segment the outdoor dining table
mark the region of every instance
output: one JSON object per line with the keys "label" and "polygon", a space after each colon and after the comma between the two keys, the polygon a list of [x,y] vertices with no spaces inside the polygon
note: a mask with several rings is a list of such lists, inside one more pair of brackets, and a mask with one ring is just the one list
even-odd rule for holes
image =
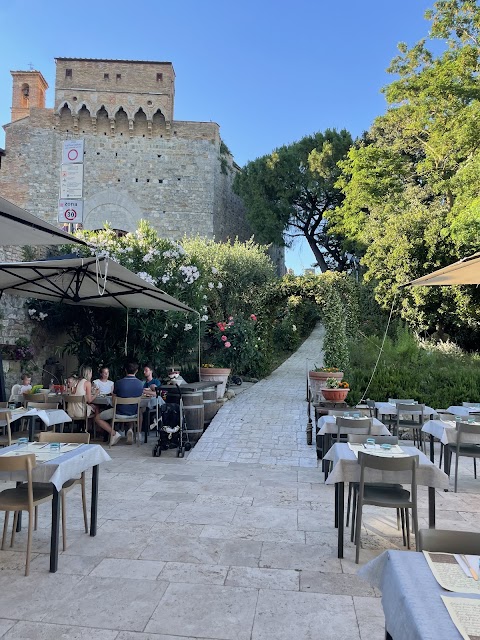
{"label": "outdoor dining table", "polygon": [[476,406],[465,406],[449,406],[445,411],[441,412],[459,416],[463,418],[464,417],[468,417],[473,414],[480,414],[480,407]]}
{"label": "outdoor dining table", "polygon": [[[445,445],[455,444],[457,440],[457,431],[455,421],[447,421],[438,419],[440,420],[430,420],[425,423],[422,429],[423,432],[429,434],[430,444],[430,460],[434,463],[434,439],[437,438],[444,446],[444,454],[443,458],[444,464],[444,471],[448,473],[450,465],[450,458],[451,456],[449,448]],[[474,424],[480,424],[480,416],[477,420]],[[478,439],[478,435],[474,437]],[[480,439],[478,443],[480,444]]]}
{"label": "outdoor dining table", "polygon": [[[53,484],[52,517],[50,553],[50,572],[55,573],[58,568],[59,534],[59,525],[60,507],[59,494],[64,483],[68,480],[78,477],[82,472],[92,468],[92,485],[90,531],[90,536],[96,536],[97,526],[99,467],[101,463],[111,461],[110,457],[100,445],[80,444],[61,444],[59,455],[51,459],[47,459],[51,456],[40,453],[46,450],[48,446],[43,443],[33,443],[24,445],[12,445],[1,450],[0,455],[20,455],[35,453],[38,457],[37,463],[32,472],[32,482],[49,483]],[[0,476],[0,480],[9,481],[24,482],[27,478],[24,472],[2,472]],[[62,454],[62,446],[66,452]]]}
{"label": "outdoor dining table", "polygon": [[[439,585],[422,553],[393,550],[387,550],[357,571],[359,576],[382,592],[382,604],[385,617],[385,630],[393,640],[461,640],[462,636],[453,622],[441,598],[442,595],[454,598],[466,596],[463,594],[446,591]],[[478,598],[480,607],[480,596],[468,593],[468,597]]]}
{"label": "outdoor dining table", "polygon": [[[323,453],[329,450],[332,445],[332,435],[338,433],[338,427],[336,424],[336,416],[332,415],[326,415],[321,417],[320,417],[317,423],[317,433],[316,435],[321,437],[322,443],[321,449]],[[391,435],[391,433],[383,423],[376,418],[372,419],[371,435]],[[360,418],[356,418],[352,416],[346,416],[344,417],[352,421],[352,426],[354,429],[356,420],[361,419],[365,419],[365,416],[360,416]],[[340,434],[345,434],[349,433],[348,428],[345,427],[341,427]],[[328,465],[323,467],[327,477],[328,473],[327,469]]]}
{"label": "outdoor dining table", "polygon": [[[350,448],[347,443],[335,443],[325,456],[324,460],[333,462],[333,468],[325,482],[326,485],[335,484],[335,525],[338,529],[338,557],[343,559],[344,517],[344,483],[360,482],[360,466],[354,452]],[[404,452],[410,456],[419,455],[419,466],[417,470],[417,485],[428,486],[429,512],[429,528],[435,528],[435,488],[448,488],[449,482],[448,476],[434,465],[420,450],[414,447],[400,445]],[[365,469],[365,481],[371,483],[403,483],[408,484],[411,478],[410,472],[396,472]]]}
{"label": "outdoor dining table", "polygon": [[[397,405],[392,403],[386,402],[375,402],[375,412],[377,416],[397,416]],[[431,407],[426,406],[424,407],[423,416],[428,417],[436,415],[437,411]],[[403,415],[408,415],[408,412],[403,411]],[[412,410],[414,411],[415,404],[412,404]]]}
{"label": "outdoor dining table", "polygon": [[13,422],[23,418],[28,418],[28,433],[29,441],[33,443],[34,435],[34,427],[35,419],[38,418],[48,427],[71,422],[72,420],[64,410],[60,409],[41,409],[35,408],[25,409],[22,407],[10,410],[5,410],[10,412],[11,416],[11,422]]}

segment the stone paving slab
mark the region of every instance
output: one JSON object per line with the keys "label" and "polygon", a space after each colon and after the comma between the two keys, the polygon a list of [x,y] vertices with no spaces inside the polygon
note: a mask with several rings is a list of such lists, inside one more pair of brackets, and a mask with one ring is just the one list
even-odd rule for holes
{"label": "stone paving slab", "polygon": [[[59,556],[59,571],[54,576],[48,573],[50,510],[46,505],[39,509],[39,529],[34,532],[31,576],[24,578],[26,529],[17,534],[14,548],[0,551],[0,637],[12,640],[71,638],[75,640],[222,640],[305,640],[309,639],[384,640],[384,621],[379,592],[358,578],[354,546],[345,535],[345,558],[337,559],[333,486],[326,487],[316,459],[315,447],[306,445],[305,371],[308,357],[311,365],[321,362],[322,329],[316,329],[300,349],[266,380],[244,388],[241,394],[224,405],[203,437],[186,460],[176,458],[173,450],[156,459],[150,455],[155,439],[139,448],[120,445],[110,450],[112,460],[100,468],[98,535],[94,539],[84,533],[79,488],[67,494],[67,550]],[[461,459],[460,493],[437,491],[437,527],[480,531],[480,480],[474,480],[472,461]],[[388,548],[403,548],[393,512],[369,507],[365,512],[360,559],[362,565]],[[419,489],[420,526],[427,526],[427,490]]]}

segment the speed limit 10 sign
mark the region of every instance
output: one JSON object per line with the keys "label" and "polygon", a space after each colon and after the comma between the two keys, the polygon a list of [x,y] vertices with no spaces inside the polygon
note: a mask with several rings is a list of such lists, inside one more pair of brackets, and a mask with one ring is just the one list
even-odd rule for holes
{"label": "speed limit 10 sign", "polygon": [[58,222],[76,224],[83,223],[83,200],[79,199],[74,200],[70,199],[60,199],[58,209]]}

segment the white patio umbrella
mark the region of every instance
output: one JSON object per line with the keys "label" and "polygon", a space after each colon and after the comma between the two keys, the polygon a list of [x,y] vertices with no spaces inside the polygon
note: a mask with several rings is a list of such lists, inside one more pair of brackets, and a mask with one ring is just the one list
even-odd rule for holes
{"label": "white patio umbrella", "polygon": [[106,258],[94,257],[59,259],[29,262],[0,263],[0,297],[3,293],[77,305],[127,309],[129,308],[184,311],[189,313],[194,310],[117,263]]}
{"label": "white patio umbrella", "polygon": [[480,252],[464,258],[448,266],[406,283],[401,287],[414,286],[430,286],[480,284]]}
{"label": "white patio umbrella", "polygon": [[86,245],[87,243],[62,230],[17,206],[0,196],[0,245],[6,246],[37,245],[78,244]]}

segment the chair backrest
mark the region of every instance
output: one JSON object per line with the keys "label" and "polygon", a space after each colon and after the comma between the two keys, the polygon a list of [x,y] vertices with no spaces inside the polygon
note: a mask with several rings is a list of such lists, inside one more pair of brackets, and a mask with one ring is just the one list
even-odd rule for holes
{"label": "chair backrest", "polygon": [[480,548],[480,533],[476,532],[468,532],[456,530],[422,529],[419,532],[419,551],[441,552],[474,555],[478,555]]}
{"label": "chair backrest", "polygon": [[350,443],[364,444],[369,437],[374,437],[376,444],[398,444],[398,437],[390,435],[378,435],[372,436],[368,434],[348,434],[347,438]]}
{"label": "chair backrest", "polygon": [[[457,428],[457,449],[463,444],[473,444],[480,445],[480,428],[480,424],[475,424],[460,422]],[[480,446],[479,447],[479,458],[480,456]]]}
{"label": "chair backrest", "polygon": [[29,402],[42,403],[46,403],[50,401],[48,391],[46,392],[38,392],[34,394],[28,393],[24,393],[23,396],[24,399],[23,402],[26,406]]}
{"label": "chair backrest", "polygon": [[68,433],[46,432],[39,432],[39,442],[46,442],[71,443],[75,443],[90,444],[90,433]]}
{"label": "chair backrest", "polygon": [[345,412],[344,410],[328,410],[328,415],[331,416],[344,416]]}
{"label": "chair backrest", "polygon": [[402,399],[392,398],[388,398],[388,403],[392,404],[396,404],[395,405],[399,403],[404,404],[418,404],[416,403],[418,402],[413,399]]}
{"label": "chair backrest", "polygon": [[[71,417],[75,420],[81,420],[87,418],[87,408],[86,397],[83,395],[64,395],[63,399],[65,410],[68,414]],[[74,405],[73,411],[71,407],[69,411],[69,405]]]}
{"label": "chair backrest", "polygon": [[13,396],[18,396],[21,392],[22,385],[20,384],[14,384],[12,387],[11,391],[10,396],[11,401],[15,401],[17,399]]}
{"label": "chair backrest", "polygon": [[47,403],[39,402],[40,403],[34,402],[28,402],[27,404],[27,408],[34,408],[46,410],[49,409],[58,409],[58,403],[50,403],[52,402]]}
{"label": "chair backrest", "polygon": [[396,402],[397,411],[397,415],[402,413],[411,415],[414,414],[423,414],[424,408],[425,410],[425,405],[416,403],[413,405],[408,403],[400,402]]}
{"label": "chair backrest", "polygon": [[413,476],[416,476],[416,469],[419,463],[419,459],[418,455],[401,457],[387,457],[371,455],[360,451],[358,456],[358,460],[362,470],[366,468],[384,471],[406,471],[411,470]]}
{"label": "chair backrest", "polygon": [[4,401],[0,402],[0,409],[4,409],[8,408],[8,402],[2,402]]}
{"label": "chair backrest", "polygon": [[341,434],[356,433],[370,434],[373,422],[372,418],[368,418],[352,419],[338,416],[335,418],[337,427],[337,438],[339,438]]}
{"label": "chair backrest", "polygon": [[5,425],[1,426],[0,427],[2,430],[6,425],[7,433],[8,444],[10,447],[11,443],[11,415],[10,411],[6,411],[0,410],[0,422],[5,422]]}
{"label": "chair backrest", "polygon": [[24,454],[26,455],[12,456],[0,456],[0,472],[7,472],[11,473],[21,471],[26,472],[28,485],[27,490],[30,509],[33,509],[33,493],[32,474],[32,470],[36,465],[35,454]]}
{"label": "chair backrest", "polygon": [[138,397],[122,398],[115,395],[113,404],[114,412],[114,417],[116,414],[116,407],[120,405],[137,405],[137,418],[139,418],[141,409],[140,404],[142,400],[142,396]]}

